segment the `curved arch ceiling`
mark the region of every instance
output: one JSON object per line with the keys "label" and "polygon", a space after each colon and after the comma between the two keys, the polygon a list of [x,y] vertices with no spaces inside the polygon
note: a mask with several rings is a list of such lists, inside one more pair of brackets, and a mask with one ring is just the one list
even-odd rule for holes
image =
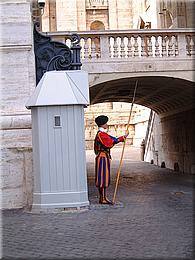
{"label": "curved arch ceiling", "polygon": [[158,114],[162,114],[173,111],[177,110],[186,109],[190,109],[193,107],[195,84],[189,81],[171,77],[164,77],[150,76],[148,77],[130,78],[126,78],[105,82],[94,86],[90,88],[90,92],[91,104],[106,102],[131,102],[133,97],[134,88],[135,86],[136,80],[138,80],[137,92],[136,93],[135,103],[149,108],[153,110]]}

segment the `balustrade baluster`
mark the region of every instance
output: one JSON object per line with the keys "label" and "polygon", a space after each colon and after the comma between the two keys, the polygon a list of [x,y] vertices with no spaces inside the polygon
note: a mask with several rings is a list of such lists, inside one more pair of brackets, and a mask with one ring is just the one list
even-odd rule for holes
{"label": "balustrade baluster", "polygon": [[195,55],[195,36],[193,34],[192,37],[192,55]]}
{"label": "balustrade baluster", "polygon": [[152,36],[149,36],[147,37],[148,41],[148,46],[147,44],[148,48],[148,56],[151,57],[153,56],[152,49]]}
{"label": "balustrade baluster", "polygon": [[71,40],[67,38],[65,41],[65,43],[70,49],[71,45]]}
{"label": "balustrade baluster", "polygon": [[188,39],[187,43],[189,55],[190,56],[194,55],[194,37],[192,35],[188,35],[187,38]]}
{"label": "balustrade baluster", "polygon": [[95,38],[91,38],[91,57],[93,60],[96,56],[96,49],[95,42]]}
{"label": "balustrade baluster", "polygon": [[132,57],[132,48],[131,37],[132,36],[128,37],[127,51],[127,57]]}
{"label": "balustrade baluster", "polygon": [[158,37],[160,36],[155,36],[155,57],[159,57],[160,55],[159,46]]}
{"label": "balustrade baluster", "polygon": [[92,37],[91,37],[89,38],[88,38],[89,52],[89,57],[91,60],[92,56]]}
{"label": "balustrade baluster", "polygon": [[86,44],[87,39],[85,38],[83,38],[83,59],[86,59],[87,57],[86,48],[86,46],[87,42]]}
{"label": "balustrade baluster", "polygon": [[81,58],[82,60],[85,59],[85,47],[84,49],[85,43],[84,38],[81,38],[80,42],[81,48]]}
{"label": "balustrade baluster", "polygon": [[138,36],[134,36],[134,57],[138,57],[139,56],[138,43]]}
{"label": "balustrade baluster", "polygon": [[121,46],[120,44],[121,52],[121,58],[125,58],[125,48],[124,39],[126,38],[122,37],[121,38]]}
{"label": "balustrade baluster", "polygon": [[175,56],[178,56],[178,36],[176,35],[174,36],[175,44]]}
{"label": "balustrade baluster", "polygon": [[84,50],[85,55],[85,59],[89,59],[90,58],[89,45],[89,38],[86,38],[84,39],[85,43],[84,48],[85,52]]}
{"label": "balustrade baluster", "polygon": [[113,52],[113,56],[114,58],[118,57],[118,50],[117,37],[113,37],[114,39]]}
{"label": "balustrade baluster", "polygon": [[191,39],[191,35],[186,35],[186,47],[187,55],[190,56],[191,56],[191,43],[190,45]]}
{"label": "balustrade baluster", "polygon": [[168,39],[168,56],[173,56],[173,47],[172,36],[169,36]]}
{"label": "balustrade baluster", "polygon": [[146,36],[142,35],[144,36],[140,36],[141,38],[141,56],[144,57],[148,56],[147,52],[146,48],[147,50],[147,41],[146,43],[147,39]]}
{"label": "balustrade baluster", "polygon": [[166,43],[166,37],[164,34],[162,37],[162,57],[167,56]]}
{"label": "balustrade baluster", "polygon": [[100,38],[98,38],[100,37],[96,38],[97,43],[96,48],[96,57],[99,58],[101,57],[101,53],[100,42]]}
{"label": "balustrade baluster", "polygon": [[193,55],[194,57],[195,53],[195,39],[194,35],[190,35],[190,45],[189,43],[190,51],[190,56],[192,56]]}
{"label": "balustrade baluster", "polygon": [[109,37],[109,58],[113,58],[113,38],[111,37]]}

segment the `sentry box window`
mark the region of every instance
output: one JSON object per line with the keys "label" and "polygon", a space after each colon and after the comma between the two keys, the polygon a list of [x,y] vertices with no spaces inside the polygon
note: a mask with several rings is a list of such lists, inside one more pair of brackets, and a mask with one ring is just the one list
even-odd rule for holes
{"label": "sentry box window", "polygon": [[61,117],[59,116],[54,116],[54,126],[57,127],[61,127]]}

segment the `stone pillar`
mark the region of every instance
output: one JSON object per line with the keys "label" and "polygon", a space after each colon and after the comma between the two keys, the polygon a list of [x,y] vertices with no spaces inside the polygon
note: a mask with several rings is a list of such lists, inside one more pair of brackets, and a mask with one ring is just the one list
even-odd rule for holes
{"label": "stone pillar", "polygon": [[86,11],[85,0],[77,0],[77,16],[78,26],[77,30],[80,31],[85,31],[86,29]]}
{"label": "stone pillar", "polygon": [[50,27],[50,31],[55,31],[57,30],[56,23],[56,1],[52,0],[54,1],[50,1],[49,8],[50,18],[49,23]]}
{"label": "stone pillar", "polygon": [[194,16],[195,6],[195,2],[193,1],[186,1],[186,16],[187,14],[186,21],[187,25],[185,26],[188,28],[195,28],[195,21]]}
{"label": "stone pillar", "polygon": [[159,13],[158,15],[159,10],[158,10],[156,1],[151,1],[150,6],[150,11],[148,16],[150,16],[151,22],[151,29],[157,29],[158,27],[158,17]]}
{"label": "stone pillar", "polygon": [[117,12],[117,5],[116,1],[118,0],[111,0],[113,1],[109,1],[109,29],[113,30],[117,30],[118,28]]}
{"label": "stone pillar", "polygon": [[2,208],[18,208],[23,207],[30,203],[32,194],[31,189],[32,185],[31,181],[32,177],[32,160],[31,124],[30,113],[25,107],[26,100],[35,87],[35,73],[34,56],[32,47],[33,45],[32,28],[30,8],[30,1],[19,0],[5,1],[0,1],[0,13],[1,29],[4,33],[1,36],[0,48],[1,64],[1,123],[0,133],[1,137],[1,150],[2,158],[1,171],[2,201]]}
{"label": "stone pillar", "polygon": [[60,0],[56,1],[56,13],[57,27],[57,31],[77,31],[77,1],[75,0],[70,1],[64,0]]}
{"label": "stone pillar", "polygon": [[131,7],[132,5],[132,28],[137,29],[138,27],[139,19],[140,19],[139,15],[140,5],[141,2],[140,1],[136,2],[138,1],[133,1]]}
{"label": "stone pillar", "polygon": [[45,3],[44,11],[44,15],[42,17],[42,31],[45,32],[49,32],[50,30],[50,25],[49,27],[50,21],[49,5],[50,3],[49,4],[49,0],[47,0]]}
{"label": "stone pillar", "polygon": [[56,1],[54,0],[51,1],[47,0],[45,3],[44,11],[44,15],[42,17],[42,31],[45,32],[51,32],[56,31]]}
{"label": "stone pillar", "polygon": [[121,1],[117,1],[117,7],[118,25],[118,29],[128,29],[132,28],[133,21],[132,20],[132,6],[131,1],[125,0],[119,0]]}

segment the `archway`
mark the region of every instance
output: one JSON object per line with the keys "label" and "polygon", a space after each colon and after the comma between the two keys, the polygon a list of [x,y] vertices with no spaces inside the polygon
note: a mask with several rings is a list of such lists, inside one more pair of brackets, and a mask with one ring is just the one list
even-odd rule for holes
{"label": "archway", "polygon": [[91,87],[90,90],[91,104],[107,102],[131,102],[136,79],[139,82],[136,96],[135,103],[149,108],[155,111],[155,119],[153,123],[153,130],[151,130],[151,137],[148,142],[147,153],[144,160],[149,161],[153,160],[155,164],[161,165],[166,165],[167,168],[174,169],[175,162],[179,164],[179,167],[182,172],[190,173],[193,171],[195,163],[194,158],[195,145],[193,135],[194,124],[193,120],[195,113],[193,103],[194,83],[190,81],[172,77],[156,76],[144,77],[124,78],[106,81]]}
{"label": "archway", "polygon": [[[99,103],[86,108],[85,111],[85,136],[86,150],[93,150],[94,138],[97,132],[98,128],[95,122],[95,118],[100,115],[104,114],[108,116],[109,120],[108,124],[109,126],[109,134],[118,137],[124,135],[127,127],[127,124],[131,107],[131,103],[123,102],[106,102],[102,103]],[[129,128],[129,135],[126,141],[127,147],[136,148],[133,150],[138,152],[134,154],[134,160],[141,161],[140,151],[140,147],[142,142],[145,137],[148,124],[148,120],[150,115],[151,110],[147,108],[140,105],[134,104],[132,112],[131,120]],[[114,148],[122,148],[122,143],[118,143]]]}
{"label": "archway", "polygon": [[105,30],[105,26],[103,22],[96,20],[97,21],[93,21],[90,26],[90,30]]}
{"label": "archway", "polygon": [[[93,31],[101,31],[105,30],[105,26],[103,22],[97,20],[93,21],[90,25],[90,30]],[[98,37],[94,37],[96,38],[93,38],[93,41],[96,52],[96,57],[98,58],[100,55],[100,39]]]}

